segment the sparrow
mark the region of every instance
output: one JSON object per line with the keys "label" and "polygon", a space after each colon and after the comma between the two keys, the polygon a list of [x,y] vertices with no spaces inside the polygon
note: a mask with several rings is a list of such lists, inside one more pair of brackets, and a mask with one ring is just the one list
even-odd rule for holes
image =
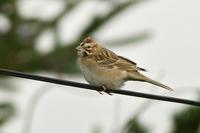
{"label": "sparrow", "polygon": [[146,69],[139,67],[138,67],[136,63],[126,58],[119,55],[104,47],[99,43],[90,37],[86,37],[80,44],[78,47],[76,47],[78,57],[78,61],[81,71],[85,78],[88,83],[95,86],[102,87],[104,92],[108,93],[109,95],[112,90],[119,89],[123,86],[126,81],[138,81],[150,83],[168,90],[172,91],[173,89],[146,76],[140,73],[140,71],[146,71]]}

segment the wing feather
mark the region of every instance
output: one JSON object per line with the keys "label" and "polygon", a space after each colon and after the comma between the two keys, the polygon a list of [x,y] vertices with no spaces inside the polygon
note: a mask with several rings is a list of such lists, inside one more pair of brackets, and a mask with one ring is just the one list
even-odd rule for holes
{"label": "wing feather", "polygon": [[136,63],[124,57],[116,55],[115,53],[105,48],[101,48],[103,49],[99,52],[100,53],[93,56],[95,61],[97,62],[99,66],[103,67],[112,68],[117,67],[119,69],[129,71],[136,71],[140,70]]}
{"label": "wing feather", "polygon": [[128,62],[136,67],[138,71],[148,71],[146,69],[139,67],[136,66],[138,65],[134,62],[124,57],[120,56],[117,56],[123,60],[127,61]]}

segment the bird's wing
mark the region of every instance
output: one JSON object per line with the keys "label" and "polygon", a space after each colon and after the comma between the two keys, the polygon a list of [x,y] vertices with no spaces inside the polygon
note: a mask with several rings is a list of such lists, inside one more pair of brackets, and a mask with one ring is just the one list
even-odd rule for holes
{"label": "bird's wing", "polygon": [[115,53],[109,50],[104,48],[104,50],[103,48],[99,54],[94,56],[96,61],[97,61],[98,65],[102,67],[112,68],[116,67],[123,70],[132,71],[136,71],[141,70],[136,66],[138,65],[134,62],[121,56],[116,55]]}
{"label": "bird's wing", "polygon": [[128,59],[121,56],[118,56],[119,60],[118,63],[117,61],[115,65],[120,69],[128,71],[138,71],[138,68],[136,63]]}
{"label": "bird's wing", "polygon": [[93,56],[95,61],[99,64],[97,65],[104,66],[109,66],[109,67],[115,64],[119,59],[117,55],[113,52],[105,48],[101,48],[103,49],[97,54]]}
{"label": "bird's wing", "polygon": [[132,66],[134,69],[134,71],[136,67],[136,70],[141,71],[148,71],[146,69],[139,67],[138,67],[136,63],[124,57],[120,56],[118,56],[121,60],[127,63],[127,65],[133,64],[132,65]]}

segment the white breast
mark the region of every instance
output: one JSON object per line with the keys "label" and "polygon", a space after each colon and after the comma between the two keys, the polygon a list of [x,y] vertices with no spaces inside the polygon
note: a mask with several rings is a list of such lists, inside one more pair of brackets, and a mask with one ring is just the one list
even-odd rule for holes
{"label": "white breast", "polygon": [[87,82],[88,81],[91,85],[100,86],[104,86],[110,89],[118,89],[122,86],[124,82],[124,78],[127,76],[127,72],[125,71],[119,70],[116,68],[112,68],[112,69],[104,67],[100,67],[96,64],[90,64],[84,63],[79,60],[80,66],[80,68]]}

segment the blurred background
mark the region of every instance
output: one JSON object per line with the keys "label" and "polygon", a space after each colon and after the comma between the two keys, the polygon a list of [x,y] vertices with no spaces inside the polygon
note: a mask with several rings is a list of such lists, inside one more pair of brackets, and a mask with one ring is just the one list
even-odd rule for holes
{"label": "blurred background", "polygon": [[[86,36],[91,36],[103,45],[117,53],[134,61],[140,66],[149,70],[145,75],[162,82],[174,88],[174,92],[168,92],[158,87],[143,83],[133,82],[127,82],[123,89],[195,100],[200,100],[200,63],[199,59],[200,55],[199,49],[200,39],[200,1],[196,0],[192,1],[184,0],[121,0],[0,0],[0,68],[10,69],[40,75],[80,82],[85,82],[77,64],[77,58],[75,48]],[[97,92],[76,88],[45,83],[36,81],[2,76],[1,74],[0,81],[0,133],[53,133],[57,132],[62,133],[200,133],[200,108],[185,105],[117,95],[112,96],[106,95],[101,95]]]}

